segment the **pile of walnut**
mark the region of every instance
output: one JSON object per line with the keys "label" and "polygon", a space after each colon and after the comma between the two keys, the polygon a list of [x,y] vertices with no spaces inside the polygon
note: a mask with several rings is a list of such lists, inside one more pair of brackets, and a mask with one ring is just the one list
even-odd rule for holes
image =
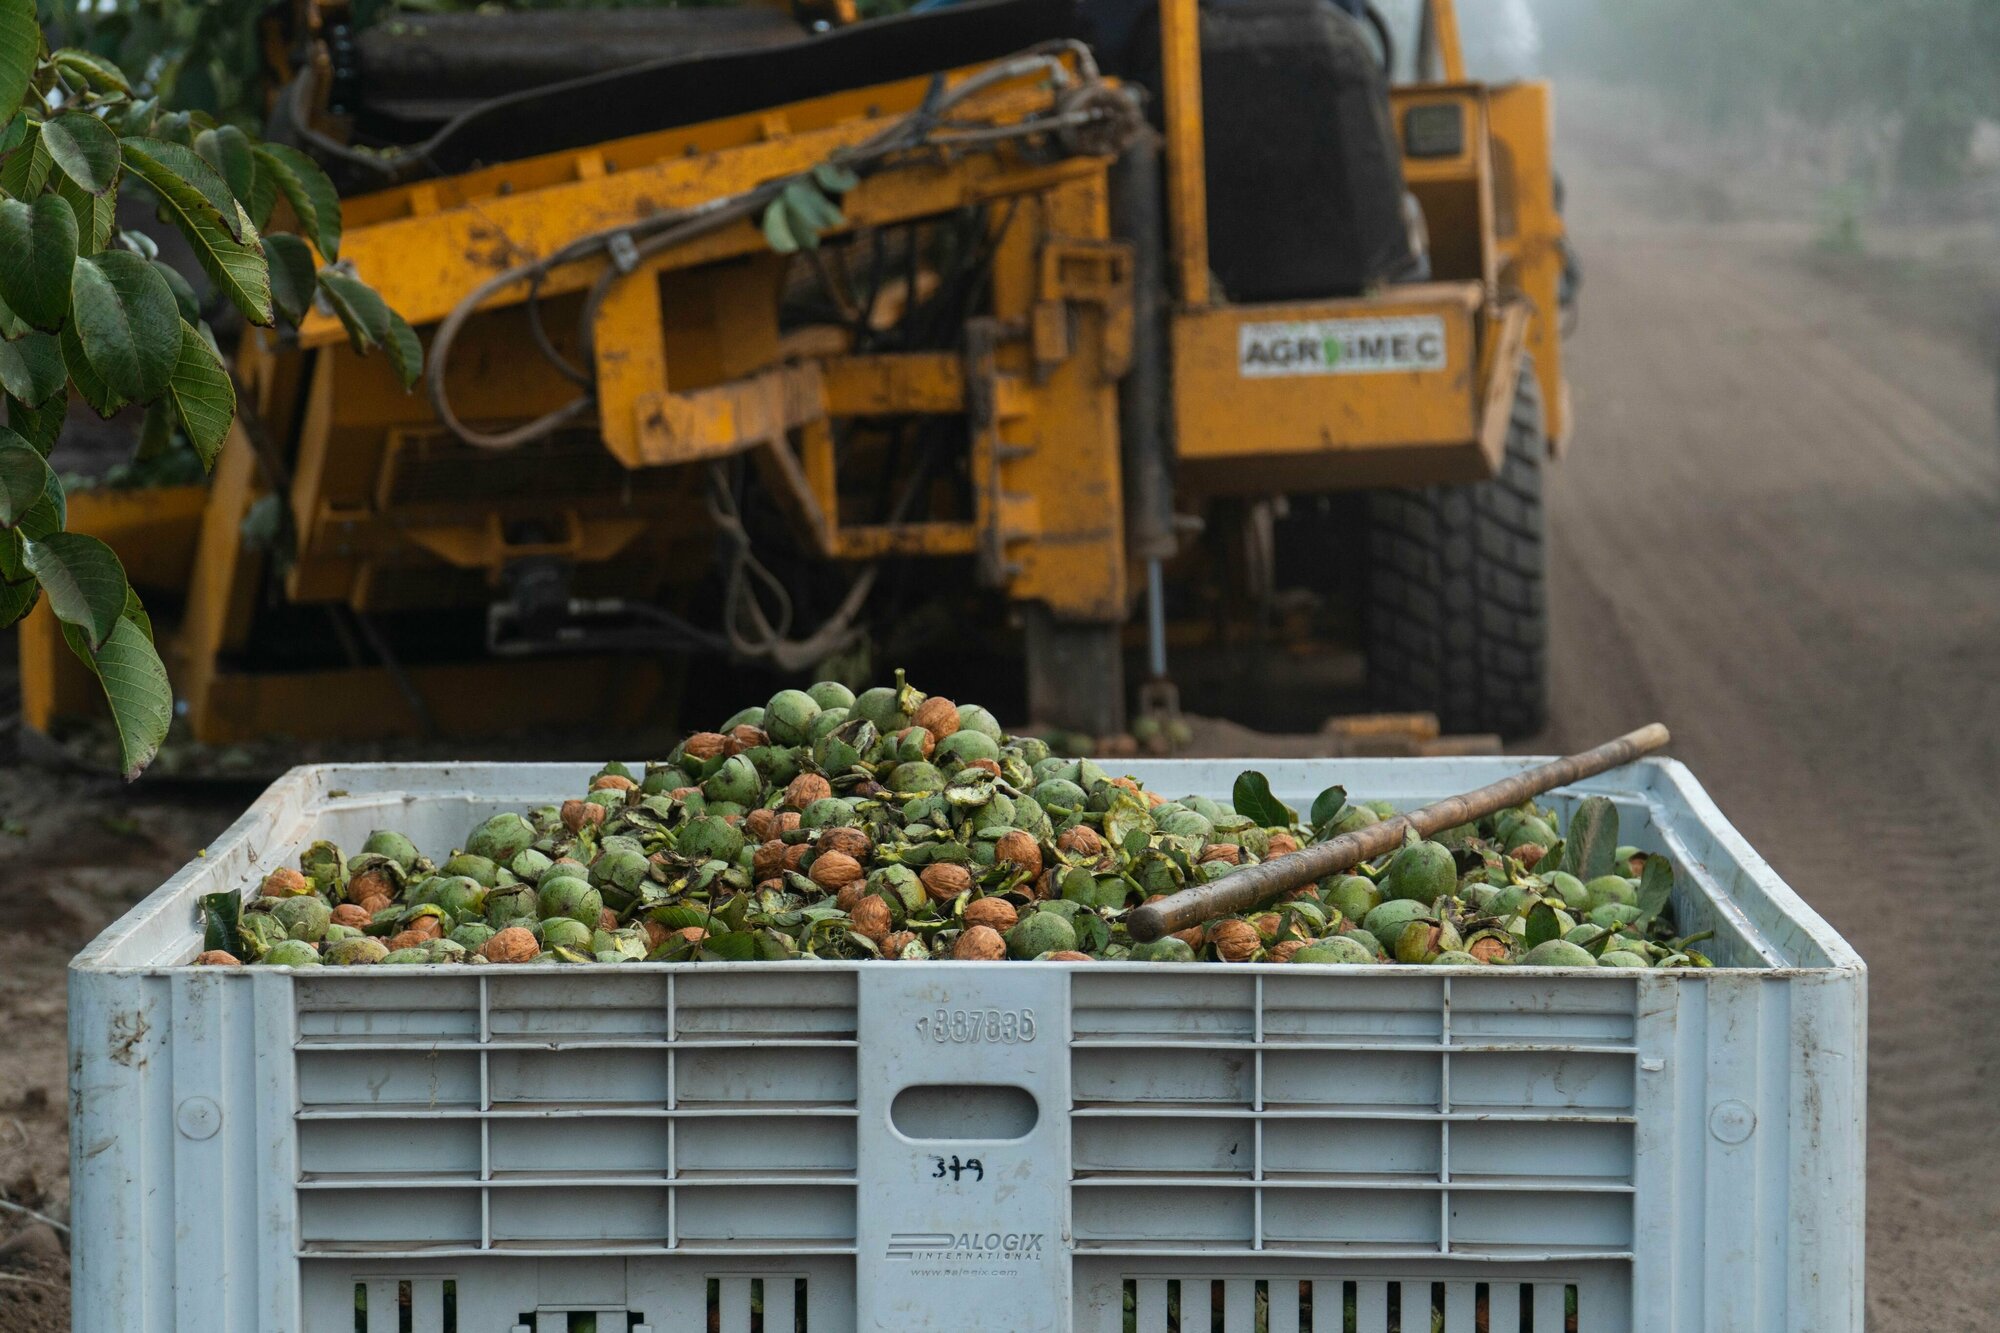
{"label": "pile of walnut", "polygon": [[1605,800],[1583,801],[1562,836],[1554,812],[1528,804],[1320,882],[1267,911],[1225,919],[1150,944],[1133,944],[1124,922],[1136,904],[1379,820],[1394,811],[1329,788],[1303,816],[1275,799],[1260,773],[1243,773],[1228,804],[1197,795],[1170,801],[1087,760],[1057,758],[1040,739],[1006,736],[989,711],[912,690],[899,682],[856,695],[834,682],[781,692],[636,773],[615,762],[598,771],[583,797],[485,820],[439,864],[397,831],[376,831],[354,855],[323,841],[268,877],[249,903],[229,893],[205,899],[206,964],[275,966],[825,959],[1265,962],[1658,967],[1709,965],[1665,922],[1673,874],[1665,859],[1616,845],[1616,810]]}

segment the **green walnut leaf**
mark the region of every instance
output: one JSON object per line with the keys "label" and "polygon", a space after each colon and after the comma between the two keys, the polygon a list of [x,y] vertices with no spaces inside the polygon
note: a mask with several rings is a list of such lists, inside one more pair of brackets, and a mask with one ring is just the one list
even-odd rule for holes
{"label": "green walnut leaf", "polygon": [[223,125],[197,133],[193,146],[196,153],[221,176],[238,202],[251,200],[255,192],[257,169],[250,141],[242,130],[232,125]]}
{"label": "green walnut leaf", "polygon": [[92,195],[107,195],[116,183],[122,162],[119,138],[105,122],[85,111],[66,111],[42,123],[41,137],[56,167],[71,181]]}
{"label": "green walnut leaf", "polygon": [[160,200],[165,214],[189,242],[205,273],[250,321],[268,326],[272,321],[271,291],[263,251],[248,217],[230,195],[226,184],[199,156],[186,148],[160,140],[128,137],[122,144],[127,169],[144,182]]}
{"label": "green walnut leaf", "polygon": [[813,169],[812,176],[821,188],[830,194],[844,194],[856,188],[860,182],[859,177],[850,169],[832,162],[822,162]]}
{"label": "green walnut leaf", "polygon": [[393,368],[406,391],[412,389],[423,373],[424,351],[417,334],[402,316],[393,310],[388,310],[388,337],[385,343],[385,351]]}
{"label": "green walnut leaf", "polygon": [[729,961],[752,961],[756,955],[756,939],[753,932],[737,929],[712,935],[702,943],[703,956]]}
{"label": "green walnut leaf", "polygon": [[1233,787],[1232,803],[1238,813],[1252,820],[1260,827],[1290,827],[1298,821],[1296,812],[1276,799],[1271,792],[1268,780],[1260,771],[1248,770],[1239,775]]}
{"label": "green walnut leaf", "polygon": [[1585,881],[1611,873],[1618,835],[1618,814],[1615,804],[1606,797],[1597,796],[1584,799],[1571,817],[1566,833],[1561,869]]}
{"label": "green walnut leaf", "polygon": [[1529,949],[1560,936],[1560,922],[1553,907],[1548,902],[1537,902],[1526,918],[1525,941]]}
{"label": "green walnut leaf", "polygon": [[1323,790],[1313,801],[1309,814],[1310,826],[1316,830],[1321,829],[1337,818],[1340,812],[1347,805],[1347,794],[1343,786],[1335,785]]}
{"label": "green walnut leaf", "polygon": [[16,521],[11,542],[0,542],[0,578],[14,584],[34,577],[25,564],[25,541],[39,540],[62,530],[66,522],[66,497],[60,481],[51,470],[46,480],[42,499]]}
{"label": "green walnut leaf", "polygon": [[178,358],[168,384],[168,395],[178,420],[205,467],[213,467],[235,416],[236,402],[232,379],[213,347],[195,328],[184,322],[180,325]]}
{"label": "green walnut leaf", "polygon": [[53,475],[39,451],[25,439],[11,429],[0,428],[0,528],[12,529],[43,502]]}
{"label": "green walnut leaf", "polygon": [[[158,192],[156,177],[163,171],[197,192],[214,213],[218,222],[232,239],[240,243],[247,240],[238,215],[238,199],[225,177],[191,147],[166,140],[129,137],[120,142],[127,167]],[[147,164],[142,170],[141,159]]]}
{"label": "green walnut leaf", "polygon": [[181,318],[191,323],[201,319],[200,302],[193,289],[184,276],[170,266],[154,258],[153,263],[174,295]]}
{"label": "green walnut leaf", "polygon": [[55,191],[71,208],[76,218],[78,230],[78,254],[85,255],[98,253],[108,245],[116,228],[116,194],[93,195],[64,175],[55,174]]}
{"label": "green walnut leaf", "polygon": [[102,646],[92,654],[79,631],[65,624],[65,636],[73,651],[98,674],[119,737],[123,775],[130,781],[153,759],[167,733],[172,717],[172,693],[164,667],[146,629],[132,618],[121,616]]}
{"label": "green walnut leaf", "polygon": [[54,52],[51,59],[59,71],[76,83],[82,83],[100,92],[130,94],[131,87],[125,75],[115,64],[89,51],[66,46]]}
{"label": "green walnut leaf", "polygon": [[27,123],[21,142],[9,151],[4,163],[0,163],[0,191],[19,199],[30,199],[40,193],[53,167],[53,160],[41,139],[39,124]]}
{"label": "green walnut leaf", "polygon": [[259,172],[270,176],[298,219],[302,231],[318,248],[327,262],[337,261],[342,228],[339,197],[331,181],[311,158],[297,149],[278,144],[263,144],[254,149]]}
{"label": "green walnut leaf", "polygon": [[782,197],[767,205],[762,218],[762,231],[772,250],[780,254],[792,254],[801,250],[801,241],[794,235]]}
{"label": "green walnut leaf", "polygon": [[301,323],[311,309],[316,289],[316,263],[309,247],[297,236],[287,233],[270,233],[261,238],[269,275],[273,303],[279,315],[294,326]]}
{"label": "green walnut leaf", "polygon": [[357,353],[365,353],[374,347],[386,344],[391,338],[391,312],[380,296],[363,281],[349,273],[328,267],[319,273],[318,284],[349,336],[350,342]]}
{"label": "green walnut leaf", "polygon": [[[0,579],[0,629],[8,628],[15,624],[33,609],[40,597],[40,587],[32,578],[18,583],[9,583]],[[0,534],[0,549],[4,549],[9,539],[18,540],[15,533]]]}
{"label": "green walnut leaf", "polygon": [[30,122],[25,113],[17,113],[10,119],[0,123],[0,154],[7,154],[26,141],[30,128]]}
{"label": "green walnut leaf", "polygon": [[150,401],[165,392],[178,360],[180,316],[173,292],[149,261],[122,249],[78,259],[74,265],[71,283],[71,303],[77,335],[93,369],[110,389],[132,401]]}
{"label": "green walnut leaf", "polygon": [[124,570],[113,550],[99,539],[78,533],[56,532],[28,542],[23,556],[27,568],[40,582],[58,619],[81,629],[92,652],[101,649],[125,612],[129,587]]}
{"label": "green walnut leaf", "polygon": [[29,203],[17,198],[0,200],[0,297],[17,316],[38,330],[53,331],[62,326],[70,310],[70,273],[78,252],[77,220],[69,203],[56,195],[39,195]]}
{"label": "green walnut leaf", "polygon": [[40,407],[62,391],[67,384],[67,372],[62,359],[59,340],[52,334],[33,334],[11,342],[0,342],[0,387],[10,397],[30,408]]}
{"label": "green walnut leaf", "polygon": [[108,385],[91,364],[78,335],[76,322],[72,320],[64,325],[58,338],[70,380],[84,400],[103,418],[108,419],[124,406],[127,400]]}
{"label": "green walnut leaf", "polygon": [[1634,930],[1641,933],[1648,931],[1670,903],[1674,880],[1674,872],[1670,861],[1664,856],[1653,854],[1647,856],[1642,866],[1637,901],[1641,914],[1631,925]]}
{"label": "green walnut leaf", "polygon": [[241,959],[245,957],[244,946],[239,934],[239,925],[242,908],[242,897],[233,891],[202,895],[199,901],[203,927],[203,948],[205,952],[222,951]]}
{"label": "green walnut leaf", "polygon": [[146,405],[144,410],[138,444],[134,453],[135,460],[142,462],[162,456],[171,448],[173,440],[174,412],[168,400],[163,398]]}
{"label": "green walnut leaf", "polygon": [[0,298],[0,340],[12,341],[25,336],[32,331],[28,325],[12,312],[4,300]]}
{"label": "green walnut leaf", "polygon": [[35,66],[42,48],[42,37],[38,21],[35,0],[0,0],[0,120],[10,119],[20,108],[30,85]]}
{"label": "green walnut leaf", "polygon": [[67,415],[68,397],[67,393],[59,393],[37,408],[30,405],[6,394],[6,423],[46,458],[59,437]]}

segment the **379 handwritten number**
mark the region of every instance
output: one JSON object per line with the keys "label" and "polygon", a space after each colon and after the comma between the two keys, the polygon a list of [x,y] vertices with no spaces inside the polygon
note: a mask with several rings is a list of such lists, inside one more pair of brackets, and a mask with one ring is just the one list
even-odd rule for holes
{"label": "379 handwritten number", "polygon": [[983,1182],[984,1174],[983,1163],[977,1158],[967,1158],[962,1161],[958,1156],[954,1155],[948,1159],[941,1157],[934,1157],[935,1168],[932,1174],[932,1179],[943,1179],[948,1176],[955,1183],[960,1182],[969,1173],[975,1181]]}

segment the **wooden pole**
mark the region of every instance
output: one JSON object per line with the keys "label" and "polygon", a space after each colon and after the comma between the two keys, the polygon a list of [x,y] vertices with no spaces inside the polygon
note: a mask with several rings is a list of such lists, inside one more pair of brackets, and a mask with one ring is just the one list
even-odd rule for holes
{"label": "wooden pole", "polygon": [[1656,722],[1587,751],[1544,764],[1496,782],[1269,861],[1237,870],[1215,881],[1190,887],[1134,910],[1128,927],[1135,942],[1149,942],[1218,917],[1251,911],[1301,887],[1398,848],[1412,828],[1421,837],[1476,820],[1559,787],[1623,765],[1665,746],[1670,738],[1666,727]]}

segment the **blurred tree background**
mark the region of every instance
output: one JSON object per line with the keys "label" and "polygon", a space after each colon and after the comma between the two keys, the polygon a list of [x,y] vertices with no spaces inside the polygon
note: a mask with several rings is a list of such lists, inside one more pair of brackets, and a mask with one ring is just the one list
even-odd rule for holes
{"label": "blurred tree background", "polygon": [[[1613,78],[1649,86],[1719,129],[1785,116],[1830,124],[1858,121],[1887,125],[1893,133],[1883,165],[1897,184],[1918,190],[1948,186],[1962,178],[1979,121],[2000,119],[2000,0],[1540,0],[1541,28],[1552,60]],[[1488,0],[1460,0],[1465,8]]]}

